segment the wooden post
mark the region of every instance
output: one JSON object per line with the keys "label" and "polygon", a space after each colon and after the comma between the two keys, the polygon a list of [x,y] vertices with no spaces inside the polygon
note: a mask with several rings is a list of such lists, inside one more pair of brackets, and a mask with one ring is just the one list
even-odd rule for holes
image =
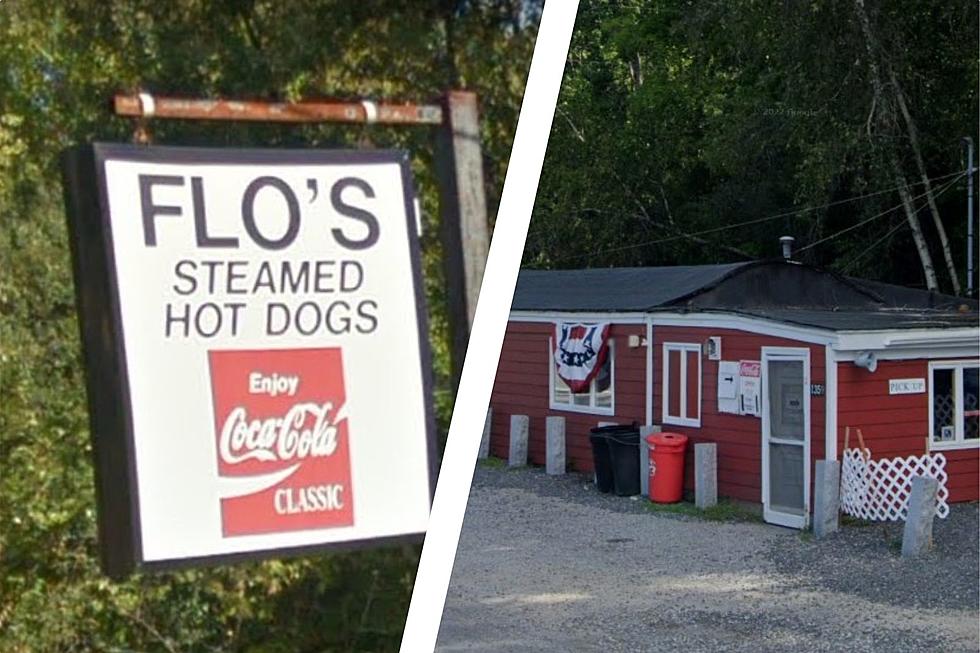
{"label": "wooden post", "polygon": [[442,96],[443,122],[437,129],[436,146],[436,167],[440,184],[440,233],[447,290],[453,379],[453,388],[458,386],[489,248],[489,235],[476,93],[464,91],[449,91]]}

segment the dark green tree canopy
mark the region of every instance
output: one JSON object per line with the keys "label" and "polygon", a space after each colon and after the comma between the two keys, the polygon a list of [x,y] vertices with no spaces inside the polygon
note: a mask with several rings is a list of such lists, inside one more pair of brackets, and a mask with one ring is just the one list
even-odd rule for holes
{"label": "dark green tree canopy", "polygon": [[[489,210],[495,215],[542,3],[522,0],[436,0],[411,2],[282,0],[209,1],[79,0],[52,3],[6,0],[0,3],[0,375],[0,493],[0,651],[277,651],[392,650],[398,647],[417,565],[416,546],[138,577],[117,585],[103,578],[98,570],[90,443],[58,160],[62,148],[90,140],[129,141],[134,125],[109,113],[112,94],[140,89],[179,96],[272,99],[366,98],[396,101],[431,101],[448,88],[466,88],[479,94]],[[437,403],[444,428],[452,405],[449,370],[432,133],[425,128],[319,125],[296,126],[162,121],[148,125],[156,143],[178,145],[405,148],[411,152],[424,215],[424,263],[437,371]]]}
{"label": "dark green tree canopy", "polygon": [[[799,259],[849,273],[916,286],[928,285],[902,195],[907,193],[942,290],[955,291],[937,225],[944,226],[959,286],[965,278],[965,167],[960,137],[977,134],[977,6],[973,3],[865,3],[861,0],[800,3],[629,1],[585,3],[581,5],[525,255],[525,265],[548,267],[678,264],[721,262],[778,256],[780,235],[794,235]],[[940,219],[933,220],[930,194]]]}

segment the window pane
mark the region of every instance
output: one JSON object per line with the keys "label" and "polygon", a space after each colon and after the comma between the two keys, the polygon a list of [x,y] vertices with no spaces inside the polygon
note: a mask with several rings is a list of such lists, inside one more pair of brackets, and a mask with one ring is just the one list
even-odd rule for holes
{"label": "window pane", "polygon": [[770,507],[779,511],[792,514],[802,515],[804,511],[804,447],[800,445],[778,444],[769,444],[769,493]]}
{"label": "window pane", "polygon": [[596,407],[608,408],[612,406],[612,389],[611,363],[612,351],[610,350],[601,368],[594,381],[596,392]]}
{"label": "window pane", "polygon": [[767,372],[769,377],[767,381],[771,437],[776,438],[803,441],[805,437],[805,405],[804,366],[802,362],[797,360],[772,360],[768,362]]}
{"label": "window pane", "polygon": [[979,435],[978,430],[978,415],[980,415],[980,406],[978,400],[980,393],[978,386],[978,374],[980,374],[980,368],[963,368],[963,431],[965,439],[978,439]]}
{"label": "window pane", "polygon": [[934,442],[945,442],[955,440],[955,427],[954,423],[955,407],[954,378],[955,369],[934,369],[933,374],[933,429],[932,438]]}
{"label": "window pane", "polygon": [[596,400],[596,406],[603,408],[612,408],[612,394],[611,389],[601,393],[597,393]]}
{"label": "window pane", "polygon": [[669,416],[676,417],[681,417],[681,411],[680,407],[681,389],[680,382],[681,356],[682,352],[675,350],[667,350],[668,362],[668,377],[665,381],[665,389],[667,390],[668,398],[667,412]]}
{"label": "window pane", "polygon": [[578,406],[590,406],[590,393],[591,392],[587,391],[582,393],[576,393],[572,395],[574,404]]}
{"label": "window pane", "polygon": [[698,419],[700,409],[699,376],[700,353],[696,351],[686,351],[687,394],[686,411],[685,417],[692,419]]}
{"label": "window pane", "polygon": [[554,375],[555,383],[553,402],[556,404],[571,404],[571,394],[567,385],[555,371]]}

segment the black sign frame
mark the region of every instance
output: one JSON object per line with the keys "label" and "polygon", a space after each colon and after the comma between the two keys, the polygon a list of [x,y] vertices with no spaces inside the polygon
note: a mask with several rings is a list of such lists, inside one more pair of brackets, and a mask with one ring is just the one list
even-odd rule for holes
{"label": "black sign frame", "polygon": [[429,503],[431,509],[438,471],[431,346],[429,342],[428,311],[423,280],[414,187],[407,150],[238,149],[94,143],[73,147],[62,153],[63,188],[67,216],[85,373],[90,430],[94,461],[100,557],[103,571],[113,579],[122,579],[136,570],[157,571],[384,546],[389,544],[422,543],[424,532],[374,538],[153,561],[143,560],[132,410],[115,261],[104,164],[109,160],[198,164],[362,164],[397,163],[401,171],[419,340],[428,465]]}

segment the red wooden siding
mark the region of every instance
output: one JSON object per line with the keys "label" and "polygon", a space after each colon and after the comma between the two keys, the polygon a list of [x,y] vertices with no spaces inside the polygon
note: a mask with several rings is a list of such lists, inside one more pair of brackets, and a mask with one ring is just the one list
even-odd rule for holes
{"label": "red wooden siding", "polygon": [[[711,361],[703,354],[701,361],[702,377],[700,414],[701,428],[663,425],[665,431],[681,433],[690,438],[686,459],[685,488],[693,491],[693,444],[703,442],[717,442],[718,484],[719,495],[757,503],[761,503],[761,418],[717,412],[717,386],[719,361]],[[810,348],[811,383],[825,384],[824,347],[781,338],[760,335],[738,330],[691,327],[661,327],[654,327],[654,371],[662,370],[663,342],[671,342],[703,344],[710,336],[722,336],[722,359],[727,361],[761,360],[761,347]],[[811,463],[824,456],[825,401],[823,397],[811,397]],[[654,376],[654,421],[660,423],[662,419],[662,388],[658,374]],[[689,362],[689,379],[692,372],[696,375],[696,367]]]}
{"label": "red wooden siding", "polygon": [[628,335],[645,336],[645,325],[613,324],[609,335],[614,343],[614,407],[616,412],[614,416],[549,409],[549,367],[552,363],[547,346],[555,328],[552,323],[511,322],[507,326],[491,400],[492,413],[491,454],[503,458],[508,456],[510,417],[515,414],[528,415],[530,419],[529,440],[529,462],[541,465],[545,463],[545,418],[549,415],[560,415],[566,417],[566,455],[569,468],[586,472],[593,470],[588,431],[602,421],[629,423],[635,421],[643,424],[645,417],[646,366],[646,346],[628,347]]}
{"label": "red wooden siding", "polygon": [[[919,394],[889,395],[889,379],[924,378],[929,385],[928,360],[905,360],[900,361],[879,361],[877,371],[871,373],[848,362],[838,363],[839,397],[838,401],[839,449],[843,449],[844,428],[852,426],[851,445],[856,446],[855,428],[861,427],[865,442],[875,459],[921,455],[928,451],[929,411],[929,392]],[[979,500],[980,493],[980,449],[942,450],[947,460],[948,485],[951,501],[958,502]]]}
{"label": "red wooden siding", "polygon": [[[530,416],[529,462],[545,464],[545,417],[552,414],[566,417],[568,468],[590,473],[593,468],[588,433],[600,421],[625,423],[645,421],[646,346],[628,347],[628,335],[645,336],[645,326],[614,324],[610,333],[614,342],[615,416],[549,409],[549,339],[553,334],[552,323],[509,322],[491,400],[492,411],[491,452],[496,456],[507,458],[510,415],[521,414]],[[928,393],[913,395],[888,395],[888,380],[899,378],[928,378],[928,360],[881,361],[875,374],[848,363],[838,363],[838,448],[842,450],[844,426],[861,427],[874,458],[920,455],[927,450]],[[761,503],[761,418],[717,412],[718,362],[701,357],[702,380],[700,409],[693,405],[697,378],[696,355],[688,359],[688,416],[701,415],[701,428],[665,425],[665,430],[683,433],[692,439],[687,452],[685,487],[693,489],[693,443],[717,442],[719,495]],[[703,344],[709,336],[721,336],[723,361],[761,360],[761,347],[809,348],[811,384],[826,385],[824,347],[737,330],[691,327],[655,327],[653,349],[653,421],[662,423],[662,344],[668,342]],[[980,451],[975,449],[945,451],[951,501],[967,501],[980,499]],[[826,397],[810,397],[811,480],[815,461],[824,457]],[[669,359],[672,383],[671,413],[680,413],[679,353]]]}

